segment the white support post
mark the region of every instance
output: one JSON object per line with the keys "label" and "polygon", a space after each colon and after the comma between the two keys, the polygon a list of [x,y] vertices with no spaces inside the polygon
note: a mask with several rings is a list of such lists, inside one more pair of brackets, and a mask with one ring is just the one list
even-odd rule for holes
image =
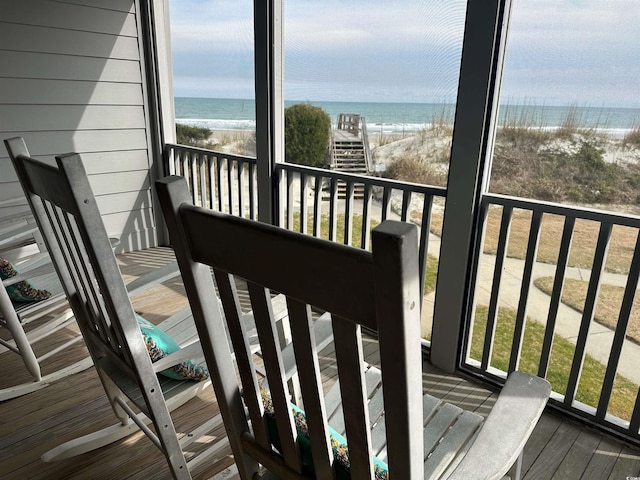
{"label": "white support post", "polygon": [[256,145],[258,196],[258,220],[267,223],[273,223],[276,218],[278,196],[275,178],[275,164],[284,160],[283,54],[283,0],[254,0],[255,89],[256,103]]}
{"label": "white support post", "polygon": [[477,233],[474,229],[480,200],[487,184],[491,157],[497,104],[510,6],[510,0],[494,0],[490,2],[468,1],[454,129],[452,144],[447,196],[442,235],[445,240],[442,244],[439,263],[447,268],[440,268],[438,274],[431,345],[431,363],[448,372],[453,372],[459,364],[460,342],[468,310],[473,304],[470,283],[474,262],[471,254]]}

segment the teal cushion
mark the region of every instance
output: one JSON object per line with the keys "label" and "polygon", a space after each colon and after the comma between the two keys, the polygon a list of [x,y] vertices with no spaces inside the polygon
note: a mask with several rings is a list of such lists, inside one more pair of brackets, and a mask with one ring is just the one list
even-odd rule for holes
{"label": "teal cushion", "polygon": [[[305,412],[294,404],[290,403],[291,408],[298,436],[297,438],[301,453],[303,465],[307,474],[313,475],[313,462],[311,448],[311,443],[308,432]],[[347,439],[330,426],[328,427],[331,445],[335,459],[334,466],[336,474],[336,480],[351,480]],[[261,388],[261,394],[267,420],[267,424],[272,444],[276,449],[280,450],[280,441],[277,429],[273,404],[270,393],[266,388]],[[388,480],[388,465],[384,462],[376,457],[374,457],[374,472],[376,480]]]}
{"label": "teal cushion", "polygon": [[[137,314],[135,315],[144,338],[147,349],[152,361],[155,362],[176,351],[180,350],[180,346],[165,332],[157,326]],[[206,367],[199,366],[191,359],[161,371],[160,373],[166,377],[178,380],[190,379],[188,380],[202,381],[209,378],[209,373]]]}
{"label": "teal cushion", "polygon": [[[14,302],[32,302],[41,301],[51,297],[51,292],[44,290],[34,288],[30,282],[26,281],[21,281],[6,287],[7,292],[10,298]],[[19,274],[18,270],[8,261],[4,258],[0,258],[0,279],[3,280],[16,276]]]}

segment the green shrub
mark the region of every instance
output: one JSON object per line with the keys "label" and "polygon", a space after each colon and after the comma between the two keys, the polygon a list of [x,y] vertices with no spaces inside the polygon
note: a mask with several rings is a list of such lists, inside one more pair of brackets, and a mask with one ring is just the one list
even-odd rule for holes
{"label": "green shrub", "polygon": [[327,148],[328,148],[331,125],[330,116],[322,109],[309,104],[296,104],[285,109],[284,117],[285,123],[285,158],[286,162],[318,167],[324,167],[328,165]]}
{"label": "green shrub", "polygon": [[178,144],[192,146],[200,147],[204,146],[206,142],[213,132],[210,129],[201,127],[192,126],[176,123],[176,140]]}

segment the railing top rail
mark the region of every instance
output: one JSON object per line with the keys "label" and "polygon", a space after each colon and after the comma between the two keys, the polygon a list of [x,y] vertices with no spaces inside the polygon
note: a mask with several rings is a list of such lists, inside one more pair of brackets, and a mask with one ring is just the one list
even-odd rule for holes
{"label": "railing top rail", "polygon": [[515,208],[563,216],[577,219],[581,219],[624,226],[640,228],[640,216],[624,213],[610,212],[588,208],[575,206],[565,205],[549,202],[530,199],[525,199],[496,194],[485,194],[482,200],[484,204],[489,204],[507,206]]}
{"label": "railing top rail", "polygon": [[192,146],[189,146],[178,144],[165,143],[165,151],[168,151],[172,149],[191,152],[192,153],[198,153],[206,155],[216,156],[230,160],[235,161],[247,163],[256,163],[256,158],[252,157],[234,154],[220,152],[208,149],[201,148]]}
{"label": "railing top rail", "polygon": [[351,181],[355,183],[363,183],[405,191],[409,191],[422,194],[446,197],[446,188],[419,184],[407,182],[360,175],[351,173],[340,172],[289,163],[280,162],[276,164],[276,170],[283,170],[300,173],[312,176],[320,176],[326,178],[333,178],[346,181]]}

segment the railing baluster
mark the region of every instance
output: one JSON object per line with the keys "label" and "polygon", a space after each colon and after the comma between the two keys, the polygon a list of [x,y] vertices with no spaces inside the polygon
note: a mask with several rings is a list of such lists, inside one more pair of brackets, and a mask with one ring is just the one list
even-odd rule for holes
{"label": "railing baluster", "polygon": [[293,224],[294,210],[294,186],[295,174],[291,172],[287,172],[286,175],[287,184],[286,195],[287,199],[286,216],[286,228],[292,230],[294,226]]}
{"label": "railing baluster", "polygon": [[329,234],[328,239],[332,241],[336,241],[337,237],[337,201],[338,191],[337,184],[338,182],[336,178],[331,178],[330,185],[330,197],[329,230]]}
{"label": "railing baluster", "polygon": [[508,372],[510,373],[517,370],[520,359],[526,321],[526,312],[529,293],[531,288],[533,267],[537,255],[542,216],[542,211],[536,210],[532,215],[526,256],[517,311]]}
{"label": "railing baluster", "polygon": [[412,192],[409,190],[404,190],[403,192],[403,196],[401,212],[401,221],[405,222],[407,221],[410,207],[411,201]]}
{"label": "railing baluster", "polygon": [[570,373],[564,402],[566,406],[571,406],[576,394],[584,361],[586,350],[586,345],[591,324],[593,320],[598,295],[600,286],[600,279],[604,269],[608,247],[612,229],[612,223],[601,223],[588,289],[579,331],[576,343],[576,347]]}
{"label": "railing baluster", "polygon": [[640,276],[640,230],[637,237],[633,256],[625,288],[624,295],[619,314],[606,372],[596,414],[596,418],[600,420],[604,420],[606,415],[614,384],[620,358],[626,335],[628,325],[631,314]]}
{"label": "railing baluster", "polygon": [[308,178],[306,174],[300,173],[300,232],[306,234],[308,233]]}
{"label": "railing baluster", "polygon": [[228,199],[228,213],[234,215],[234,198],[233,167],[233,163],[231,159],[225,157],[225,161],[227,166],[227,176],[226,174],[227,179]]}
{"label": "railing baluster", "polygon": [[188,159],[189,153],[186,151],[182,153],[181,160],[181,164],[180,162],[181,170],[181,175],[185,177],[189,183],[188,161]]}
{"label": "railing baluster", "polygon": [[486,371],[490,364],[495,336],[499,301],[499,292],[504,262],[507,252],[509,235],[513,210],[512,206],[503,207],[501,224],[492,285],[491,294],[487,318],[482,363],[482,370]]}
{"label": "railing baluster", "polygon": [[370,232],[371,218],[372,194],[372,186],[368,183],[364,183],[363,202],[362,228],[361,243],[361,249],[368,250],[370,246],[371,236]]}
{"label": "railing baluster", "polygon": [[433,195],[424,195],[423,208],[420,232],[419,259],[421,298],[424,294],[425,284],[425,279],[428,257],[428,249],[430,230],[431,217],[432,213],[433,199]]}
{"label": "railing baluster", "polygon": [[196,152],[191,152],[189,155],[189,159],[190,177],[192,198],[193,198],[195,204],[198,204],[199,200],[198,184],[197,173],[197,156],[200,155]]}
{"label": "railing baluster", "polygon": [[390,211],[390,203],[392,191],[392,189],[388,187],[384,187],[383,191],[382,210],[382,219],[380,220],[384,221],[388,218]]}
{"label": "railing baluster", "polygon": [[237,174],[238,196],[239,216],[243,218],[245,217],[245,212],[246,208],[245,201],[245,194],[244,196],[245,184],[244,177],[245,163],[241,161],[237,161]]}
{"label": "railing baluster", "polygon": [[199,194],[202,207],[206,207],[207,203],[207,196],[206,191],[207,185],[206,174],[204,166],[205,160],[206,162],[205,154],[199,153],[197,158],[198,168],[198,174],[200,186],[200,190]]}
{"label": "railing baluster", "polygon": [[250,163],[249,166],[248,180],[249,186],[249,206],[250,210],[249,214],[251,220],[257,220],[257,202],[255,189],[254,184],[255,186],[256,177],[255,173],[256,168],[255,163]]}
{"label": "railing baluster", "polygon": [[345,188],[345,199],[344,230],[344,234],[343,243],[346,245],[351,245],[353,238],[353,207],[354,187],[354,183],[351,181],[347,181]]}
{"label": "railing baluster", "polygon": [[639,388],[636,394],[636,399],[629,427],[629,431],[636,439],[640,432],[640,390]]}
{"label": "railing baluster", "polygon": [[568,263],[569,254],[575,221],[574,217],[566,217],[565,219],[553,286],[547,320],[538,372],[538,376],[545,378],[548,371],[558,310],[560,305],[566,270]]}
{"label": "railing baluster", "polygon": [[285,176],[288,180],[288,177],[294,173],[285,169],[280,169],[275,171],[275,181],[276,189],[274,201],[276,205],[277,212],[277,216],[274,220],[276,226],[284,227],[285,215],[285,208],[286,204],[283,201],[283,197],[286,193],[286,189],[284,189],[284,182]]}
{"label": "railing baluster", "polygon": [[314,193],[313,220],[313,236],[320,237],[321,231],[321,217],[322,213],[321,206],[322,194],[323,178],[319,175],[315,174]]}
{"label": "railing baluster", "polygon": [[216,175],[217,189],[218,211],[223,212],[223,199],[222,166],[222,159],[219,153],[216,157]]}
{"label": "railing baluster", "polygon": [[207,155],[206,158],[207,172],[208,194],[208,208],[212,210],[215,208],[215,182],[214,178],[212,174],[213,170],[212,168],[214,160],[214,157],[211,155]]}

